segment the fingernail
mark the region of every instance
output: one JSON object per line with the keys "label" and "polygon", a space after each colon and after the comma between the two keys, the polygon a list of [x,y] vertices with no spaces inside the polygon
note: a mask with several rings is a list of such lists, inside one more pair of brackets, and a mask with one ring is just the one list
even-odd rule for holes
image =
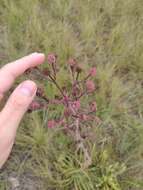
{"label": "fingernail", "polygon": [[26,81],[21,84],[19,89],[21,94],[25,95],[25,96],[29,97],[33,96],[34,92],[35,94],[36,88],[36,84],[32,81]]}
{"label": "fingernail", "polygon": [[38,56],[45,57],[45,54],[43,53],[37,53]]}
{"label": "fingernail", "polygon": [[43,59],[44,61],[45,57],[45,55],[46,54],[42,53],[34,52],[36,53],[32,53],[30,56],[37,58]]}
{"label": "fingernail", "polygon": [[35,52],[30,55],[33,55],[44,56],[44,53]]}

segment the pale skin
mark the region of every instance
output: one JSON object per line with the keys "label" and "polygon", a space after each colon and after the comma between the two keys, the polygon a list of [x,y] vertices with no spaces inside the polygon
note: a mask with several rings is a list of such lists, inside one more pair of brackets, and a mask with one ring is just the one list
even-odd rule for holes
{"label": "pale skin", "polygon": [[[29,104],[31,103],[35,96],[37,88],[36,83],[30,80],[26,80],[17,86],[10,96],[4,107],[0,112],[0,170],[8,158],[13,146],[16,134],[17,129],[20,123],[20,122],[28,108]],[[33,53],[29,55],[5,65],[0,69],[0,102],[4,96],[5,92],[8,91],[13,84],[16,78],[24,73],[24,71],[30,68],[37,66],[42,63],[44,62],[45,58],[44,54],[38,53]]]}

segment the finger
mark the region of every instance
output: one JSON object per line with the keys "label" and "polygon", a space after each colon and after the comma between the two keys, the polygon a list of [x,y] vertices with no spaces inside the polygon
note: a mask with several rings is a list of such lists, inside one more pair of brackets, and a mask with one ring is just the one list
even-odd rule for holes
{"label": "finger", "polygon": [[7,160],[12,148],[14,142],[13,141],[9,143],[10,142],[6,142],[6,144],[4,140],[3,142],[5,143],[1,143],[0,146],[0,152],[1,150],[0,159],[0,169],[1,169],[6,160]]}
{"label": "finger", "polygon": [[0,153],[1,151],[0,158],[0,169],[4,163],[7,159],[9,155],[13,145],[17,128],[22,118],[28,107],[35,95],[36,91],[37,88],[35,83],[33,81],[27,80],[20,84],[14,91],[10,97],[4,108],[0,114]]}
{"label": "finger", "polygon": [[34,67],[40,64],[44,61],[45,57],[44,54],[38,53],[34,53],[20,59],[13,62],[7,64],[0,69],[0,100],[3,95],[3,93],[7,91],[11,86],[16,78],[17,77],[22,74],[26,70],[29,68]]}
{"label": "finger", "polygon": [[33,99],[35,95],[36,91],[37,88],[35,83],[33,81],[27,80],[20,84],[14,91],[8,100],[5,106],[1,112],[0,115],[0,145],[2,141],[6,141],[6,139],[9,139],[11,141],[15,136],[17,128],[24,114],[27,110],[29,105]]}

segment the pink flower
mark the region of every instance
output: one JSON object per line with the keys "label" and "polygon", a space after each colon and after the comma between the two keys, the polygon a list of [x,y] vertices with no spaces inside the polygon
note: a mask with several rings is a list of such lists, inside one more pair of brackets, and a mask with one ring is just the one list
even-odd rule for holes
{"label": "pink flower", "polygon": [[75,100],[72,104],[72,108],[76,111],[78,111],[80,108],[80,101],[78,99],[76,102]]}
{"label": "pink flower", "polygon": [[53,53],[52,53],[48,54],[48,55],[47,59],[50,64],[55,63],[56,63],[57,57],[57,55]]}
{"label": "pink flower", "polygon": [[92,67],[89,72],[89,76],[90,74],[93,78],[96,74],[96,67]]}
{"label": "pink flower", "polygon": [[95,85],[93,81],[91,80],[87,80],[86,82],[86,86],[87,92],[92,93],[95,89]]}
{"label": "pink flower", "polygon": [[74,66],[76,65],[76,60],[72,58],[71,57],[68,61],[68,64],[73,67]]}
{"label": "pink flower", "polygon": [[57,125],[56,124],[55,120],[49,120],[47,124],[47,127],[49,128],[53,128]]}

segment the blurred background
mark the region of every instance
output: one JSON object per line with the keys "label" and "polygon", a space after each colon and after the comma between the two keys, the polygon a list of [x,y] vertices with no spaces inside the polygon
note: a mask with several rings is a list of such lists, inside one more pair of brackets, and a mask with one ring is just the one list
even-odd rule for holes
{"label": "blurred background", "polygon": [[[102,119],[102,124],[94,128],[92,132],[94,134],[89,143],[90,150],[93,156],[93,165],[85,171],[79,166],[80,157],[76,157],[72,144],[72,139],[70,139],[59,129],[50,130],[43,127],[48,114],[53,117],[60,113],[60,109],[49,113],[48,110],[34,112],[30,114],[26,114],[19,129],[15,145],[10,158],[5,167],[0,173],[0,190],[89,190],[143,190],[143,52],[143,0],[0,0],[0,67],[9,62],[28,54],[36,51],[46,53],[53,52],[58,55],[58,63],[62,70],[59,80],[61,83],[67,79],[67,75],[65,70],[64,65],[70,57],[75,57],[86,70],[91,66],[97,66],[97,75],[95,82],[97,89],[95,97],[98,107],[97,115]],[[54,90],[43,82],[46,87],[47,94],[52,95]],[[15,84],[22,80],[24,76],[17,80]]]}

